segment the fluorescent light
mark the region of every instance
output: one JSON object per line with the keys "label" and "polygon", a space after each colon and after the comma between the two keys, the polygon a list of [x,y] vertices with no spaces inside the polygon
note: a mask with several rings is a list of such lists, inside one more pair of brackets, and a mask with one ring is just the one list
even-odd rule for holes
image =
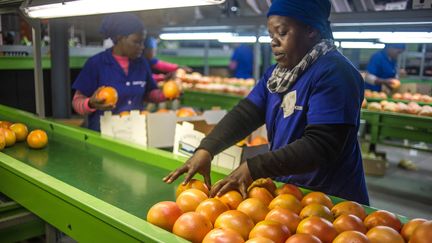
{"label": "fluorescent light", "polygon": [[340,47],[342,48],[361,49],[381,49],[385,47],[385,44],[369,42],[340,42]]}
{"label": "fluorescent light", "polygon": [[257,39],[255,36],[226,36],[224,37],[218,38],[218,41],[222,43],[255,43]]}
{"label": "fluorescent light", "polygon": [[144,10],[156,9],[173,8],[208,5],[219,4],[225,2],[225,0],[120,0],[76,0],[74,1],[64,1],[60,3],[30,6],[24,6],[23,8],[25,13],[32,18],[51,18],[100,14],[118,12],[122,12]]}
{"label": "fluorescent light", "polygon": [[208,33],[166,33],[160,34],[160,39],[165,40],[217,40],[221,38],[232,37],[234,33],[224,32],[212,32]]}
{"label": "fluorescent light", "polygon": [[269,43],[271,42],[271,38],[268,36],[260,36],[258,39],[259,42],[262,43]]}
{"label": "fluorescent light", "polygon": [[410,38],[432,38],[432,33],[430,32],[333,32],[333,35],[335,39],[371,39],[388,38],[392,39],[405,38],[405,37]]}
{"label": "fluorescent light", "polygon": [[428,37],[412,37],[414,38],[407,37],[395,38],[391,38],[385,37],[387,38],[380,38],[379,41],[385,43],[432,43],[432,37],[426,38]]}
{"label": "fluorescent light", "polygon": [[399,25],[428,25],[432,24],[432,21],[420,21],[418,22],[377,22],[353,23],[332,23],[331,26],[338,27],[345,27],[364,26],[380,26]]}

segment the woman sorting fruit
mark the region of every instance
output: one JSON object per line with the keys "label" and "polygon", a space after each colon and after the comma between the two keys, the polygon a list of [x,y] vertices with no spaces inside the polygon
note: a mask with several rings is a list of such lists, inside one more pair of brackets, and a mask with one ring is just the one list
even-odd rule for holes
{"label": "woman sorting fruit", "polygon": [[385,85],[388,89],[393,90],[399,88],[400,84],[400,80],[398,79],[397,66],[397,61],[398,57],[406,48],[405,44],[386,44],[384,49],[379,51],[372,55],[368,64],[367,68],[367,72],[365,78],[365,88],[374,91],[378,91],[378,92],[382,90],[382,85]]}
{"label": "woman sorting fruit", "polygon": [[151,70],[147,61],[142,55],[144,47],[144,26],[141,20],[135,15],[128,13],[120,13],[110,15],[104,18],[101,27],[101,31],[107,38],[111,38],[114,43],[113,47],[95,55],[88,59],[72,87],[76,90],[73,100],[73,107],[76,112],[82,115],[88,115],[88,128],[98,131],[100,130],[100,117],[105,110],[112,110],[115,115],[123,111],[136,110],[142,110],[144,107],[144,101],[155,102],[162,102],[165,98],[153,79]]}
{"label": "woman sorting fruit", "polygon": [[274,0],[267,15],[267,25],[271,40],[271,48],[277,63],[268,69],[248,96],[232,109],[200,144],[191,158],[182,166],[172,172],[162,180],[170,184],[181,175],[186,174],[184,183],[189,182],[196,173],[203,175],[205,182],[209,187],[211,183],[210,174],[211,160],[215,155],[244,138],[265,123],[270,143],[270,151],[248,159],[226,177],[211,187],[211,196],[219,196],[231,190],[237,190],[246,198],[248,186],[256,179],[270,177],[277,181],[290,183],[368,205],[369,201],[362,164],[362,159],[357,137],[361,106],[364,90],[364,81],[356,68],[341,54],[335,48],[328,19],[331,7],[329,0]]}

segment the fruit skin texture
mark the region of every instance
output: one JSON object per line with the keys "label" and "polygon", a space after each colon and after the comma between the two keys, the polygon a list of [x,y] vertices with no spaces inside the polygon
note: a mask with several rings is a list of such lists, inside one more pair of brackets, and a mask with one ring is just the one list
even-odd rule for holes
{"label": "fruit skin texture", "polygon": [[301,211],[299,216],[303,219],[313,215],[321,217],[326,219],[333,223],[334,219],[334,218],[332,214],[329,209],[325,206],[320,204],[315,203],[311,203],[303,208]]}
{"label": "fruit skin texture", "polygon": [[297,228],[297,233],[302,233],[311,234],[317,237],[324,243],[331,243],[336,236],[337,236],[337,232],[333,226],[332,223],[325,219],[321,218],[317,216],[311,216],[307,218],[302,220],[299,224]]}
{"label": "fruit skin texture", "polygon": [[171,80],[172,81],[167,81],[163,86],[162,91],[164,95],[167,99],[174,99],[178,97],[180,93],[179,87],[175,81]]}
{"label": "fruit skin texture", "polygon": [[197,189],[188,189],[183,192],[177,197],[176,202],[180,209],[184,212],[188,212],[195,211],[199,204],[203,201],[207,199],[208,199],[207,195],[203,192]]}
{"label": "fruit skin texture", "polygon": [[247,240],[246,243],[274,243],[274,241],[270,239],[264,237],[258,236],[260,237],[257,237]]}
{"label": "fruit skin texture", "polygon": [[330,198],[325,194],[321,192],[311,192],[306,195],[305,195],[301,201],[301,203],[304,207],[305,206],[312,203],[316,203],[321,204],[329,208],[329,209],[333,208],[333,204]]}
{"label": "fruit skin texture", "polygon": [[371,243],[404,243],[404,241],[402,237],[397,231],[390,227],[386,226],[376,226],[369,230],[366,235],[369,239]]}
{"label": "fruit skin texture", "polygon": [[430,243],[432,238],[432,221],[428,221],[423,223],[416,228],[411,236],[409,243]]}
{"label": "fruit skin texture", "polygon": [[297,214],[299,214],[302,209],[302,205],[301,205],[300,201],[298,201],[296,197],[290,194],[281,194],[273,199],[269,205],[269,209],[280,208],[285,208],[290,210]]}
{"label": "fruit skin texture", "polygon": [[251,231],[249,235],[249,239],[254,238],[259,236],[273,240],[276,243],[282,243],[286,241],[291,234],[290,233],[289,228],[284,225],[280,223],[273,221],[267,220],[263,220],[255,225],[255,226]]}
{"label": "fruit skin texture", "polygon": [[5,140],[5,146],[8,147],[13,146],[15,144],[16,140],[16,136],[14,132],[8,128],[2,128]]}
{"label": "fruit skin texture", "polygon": [[200,214],[204,216],[210,220],[212,224],[214,224],[217,217],[222,213],[229,210],[229,209],[224,203],[219,200],[215,198],[210,198],[201,202],[198,206],[195,211]]}
{"label": "fruit skin texture", "polygon": [[268,206],[273,199],[273,197],[271,193],[266,189],[262,187],[253,187],[248,193],[248,197],[251,198],[257,198],[267,206]]}
{"label": "fruit skin texture", "polygon": [[333,224],[335,228],[338,233],[341,233],[345,231],[356,231],[360,232],[364,234],[368,231],[360,218],[354,215],[346,214],[344,214],[340,216],[333,222]]}
{"label": "fruit skin texture", "polygon": [[108,86],[106,87],[104,87],[99,90],[96,96],[99,99],[104,100],[104,104],[110,105],[114,106],[117,103],[118,99],[118,94],[115,88]]}
{"label": "fruit skin texture", "polygon": [[173,227],[173,233],[181,237],[194,243],[201,243],[204,238],[207,234],[209,232],[213,229],[211,222],[205,217],[195,212],[188,212],[183,214],[178,218]]}
{"label": "fruit skin texture", "polygon": [[288,238],[285,242],[286,243],[322,243],[322,241],[320,239],[313,235],[309,234],[297,233]]}
{"label": "fruit skin texture", "polygon": [[343,214],[351,214],[356,216],[363,220],[365,219],[367,215],[364,209],[359,203],[352,201],[346,201],[338,203],[331,210],[335,218],[336,218]]}
{"label": "fruit skin texture", "polygon": [[396,215],[390,212],[383,210],[379,210],[370,214],[365,218],[364,223],[368,230],[376,226],[386,226],[390,227],[394,229],[398,232],[400,232],[402,225],[400,221],[396,216]]}
{"label": "fruit skin texture", "polygon": [[276,194],[278,195],[283,194],[289,194],[293,195],[300,201],[302,200],[303,196],[303,194],[301,190],[296,186],[292,184],[284,184],[276,190]]}
{"label": "fruit skin texture", "polygon": [[254,226],[252,219],[251,219],[244,213],[240,211],[236,210],[230,210],[221,214],[216,220],[214,226],[216,228],[229,228],[237,232],[242,236],[244,240],[247,240],[250,232]]}
{"label": "fruit skin texture", "polygon": [[4,136],[4,132],[2,127],[0,127],[0,151],[4,149],[6,145],[5,137]]}
{"label": "fruit skin texture", "polygon": [[237,208],[237,210],[241,211],[248,215],[254,222],[255,223],[257,223],[263,220],[266,216],[269,211],[266,205],[258,199],[254,198],[248,198],[241,202]]}
{"label": "fruit skin texture", "polygon": [[291,211],[287,209],[283,208],[275,208],[270,211],[266,216],[265,220],[270,220],[278,222],[287,226],[291,233],[292,232],[296,232],[297,227],[301,220],[301,219],[298,215]]}
{"label": "fruit skin texture", "polygon": [[45,131],[37,129],[38,130],[33,130],[32,133],[31,131],[27,137],[27,143],[30,148],[36,149],[40,149],[45,147],[48,143],[48,137]]}
{"label": "fruit skin texture", "polygon": [[220,200],[224,203],[229,207],[229,209],[233,210],[237,209],[238,205],[243,201],[243,198],[241,194],[237,191],[233,191],[230,191],[219,197],[215,197]]}
{"label": "fruit skin texture", "polygon": [[211,230],[204,238],[202,243],[228,243],[232,242],[239,243],[243,243],[244,241],[241,235],[235,231],[234,230],[228,229],[217,228],[212,230]]}
{"label": "fruit skin texture", "polygon": [[207,186],[202,181],[195,179],[191,179],[188,183],[184,185],[182,184],[179,185],[176,190],[176,198],[184,191],[188,189],[193,189],[191,188],[197,189],[203,191],[208,197],[209,193],[209,190]]}
{"label": "fruit skin texture", "polygon": [[24,141],[26,138],[28,134],[28,127],[21,123],[16,123],[12,125],[9,128],[15,133],[16,137],[16,141],[19,142]]}
{"label": "fruit skin texture", "polygon": [[345,231],[338,235],[333,241],[333,243],[370,243],[370,242],[366,235],[360,232],[356,231]]}
{"label": "fruit skin texture", "polygon": [[403,225],[401,232],[401,234],[406,241],[408,242],[410,239],[412,234],[417,227],[428,220],[425,219],[417,218],[411,220],[407,223]]}
{"label": "fruit skin texture", "polygon": [[164,201],[156,204],[151,207],[148,212],[147,217],[147,221],[166,230],[171,232],[174,224],[176,221],[182,214],[183,213],[175,202],[168,201]]}

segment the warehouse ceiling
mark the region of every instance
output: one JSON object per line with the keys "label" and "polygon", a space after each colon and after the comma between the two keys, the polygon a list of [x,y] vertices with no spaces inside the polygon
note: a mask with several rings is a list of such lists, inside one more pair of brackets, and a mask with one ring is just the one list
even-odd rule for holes
{"label": "warehouse ceiling", "polygon": [[[192,7],[145,11],[136,12],[144,21],[150,33],[189,31],[218,31],[222,30],[229,31],[234,31],[240,33],[255,34],[258,32],[265,32],[265,24],[266,20],[265,15],[272,0],[227,0],[224,4],[214,6]],[[410,10],[413,1],[389,0],[332,0],[332,9],[331,20],[333,24],[333,30],[370,30],[430,31],[432,16],[432,10]],[[85,32],[88,38],[98,35],[98,28],[103,15],[95,15],[93,16],[87,16],[64,18],[67,22],[74,25],[77,30]],[[11,11],[17,11],[22,1],[23,0],[0,0],[0,13]],[[385,10],[407,9],[403,11],[387,11]],[[424,22],[429,20],[429,24],[419,22]]]}

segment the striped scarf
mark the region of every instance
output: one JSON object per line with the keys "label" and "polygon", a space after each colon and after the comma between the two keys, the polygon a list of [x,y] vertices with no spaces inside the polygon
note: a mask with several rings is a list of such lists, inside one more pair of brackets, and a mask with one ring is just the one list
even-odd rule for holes
{"label": "striped scarf", "polygon": [[302,59],[294,68],[290,69],[281,67],[277,65],[267,83],[268,90],[272,93],[282,93],[289,89],[296,81],[301,74],[320,57],[337,48],[336,47],[331,39],[323,39],[312,48]]}

